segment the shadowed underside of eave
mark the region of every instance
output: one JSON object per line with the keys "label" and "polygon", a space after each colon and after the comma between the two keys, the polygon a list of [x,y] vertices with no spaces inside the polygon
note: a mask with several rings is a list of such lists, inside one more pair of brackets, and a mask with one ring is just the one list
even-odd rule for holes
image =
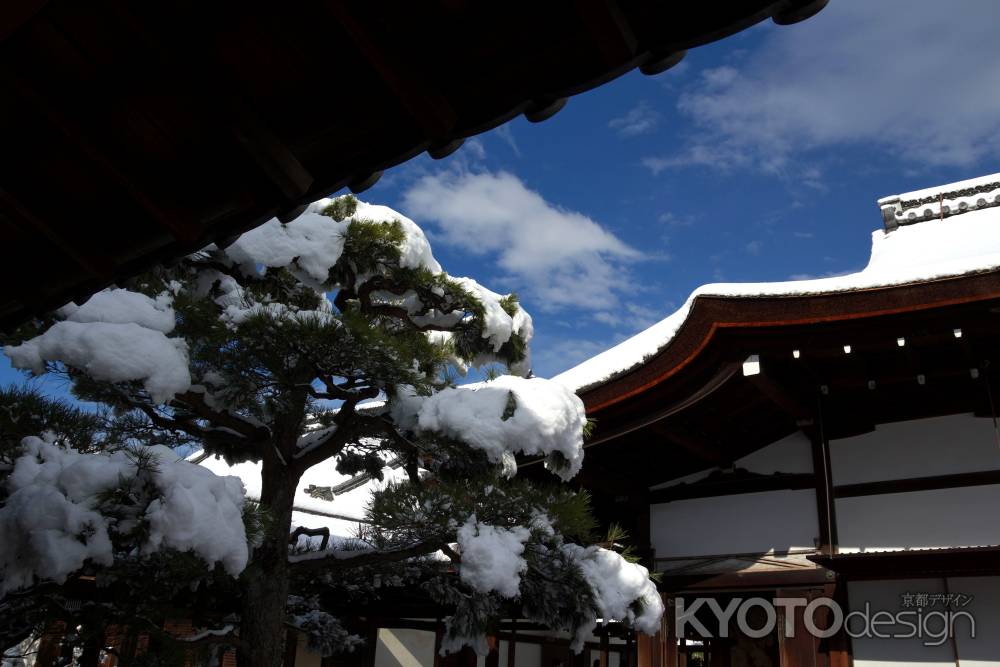
{"label": "shadowed underside of eave", "polygon": [[[673,341],[641,366],[582,394],[589,413],[596,421],[581,476],[624,494],[624,489],[647,487],[711,467],[727,468],[740,458],[801,429],[809,437],[841,438],[871,431],[879,424],[960,413],[991,417],[1000,385],[1000,270],[937,281],[834,294],[786,297],[699,297]],[[759,360],[759,373],[746,375],[741,365],[752,354]]]}
{"label": "shadowed underside of eave", "polygon": [[652,3],[599,0],[547,3],[468,3],[451,0],[386,5],[342,2],[276,4],[73,2],[13,2],[0,10],[0,79],[6,102],[0,109],[4,138],[0,187],[0,278],[5,286],[0,303],[0,328],[6,328],[166,260],[242,232],[274,216],[289,218],[305,203],[345,187],[362,191],[383,171],[425,151],[438,159],[457,149],[462,140],[521,115],[538,122],[559,111],[566,98],[602,84],[636,67],[651,75],[675,63],[685,50],[729,35],[768,18],[783,24],[806,18],[825,6],[825,0],[750,0],[739,3]]}

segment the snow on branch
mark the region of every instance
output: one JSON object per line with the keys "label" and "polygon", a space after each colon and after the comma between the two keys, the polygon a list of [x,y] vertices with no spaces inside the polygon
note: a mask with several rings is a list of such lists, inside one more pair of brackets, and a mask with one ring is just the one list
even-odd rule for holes
{"label": "snow on branch", "polygon": [[219,563],[233,576],[245,569],[249,554],[242,516],[244,489],[239,478],[218,476],[204,468],[182,460],[168,448],[160,446],[110,453],[85,454],[30,436],[22,441],[22,452],[6,482],[8,497],[0,512],[0,594],[31,586],[38,580],[51,580],[61,583],[87,562],[110,567],[123,545],[127,553],[132,547],[118,543],[131,540],[134,533],[145,536],[137,546],[140,556],[166,549],[191,551],[211,565]]}
{"label": "snow on branch", "polygon": [[518,526],[509,529],[476,522],[476,515],[471,515],[458,532],[458,543],[461,553],[460,578],[474,589],[482,593],[495,591],[504,597],[513,598],[518,596],[522,574],[527,570],[528,564],[522,555],[531,533],[526,527]]}
{"label": "snow on branch", "polygon": [[[661,618],[664,610],[662,599],[654,583],[650,580],[648,570],[637,563],[630,562],[617,552],[594,545],[586,548],[575,544],[564,544],[561,549],[579,568],[592,590],[599,615],[604,621],[617,620],[634,624],[643,634],[654,635],[659,631]],[[585,638],[597,626],[594,621],[578,629],[573,642],[574,650],[579,650]]]}
{"label": "snow on branch", "polygon": [[156,402],[165,402],[173,395],[187,390],[191,384],[188,362],[188,348],[184,340],[165,336],[173,330],[175,316],[168,293],[154,299],[122,289],[110,289],[96,294],[81,306],[69,304],[56,313],[64,318],[42,334],[19,345],[5,347],[4,351],[15,368],[30,370],[37,374],[45,373],[45,361],[57,361],[82,370],[95,379],[113,382],[140,380]]}
{"label": "snow on branch", "polygon": [[321,570],[346,569],[384,563],[389,563],[432,554],[440,550],[441,546],[447,544],[447,540],[439,537],[433,537],[409,545],[391,549],[362,549],[311,551],[289,556],[289,561],[297,570]]}
{"label": "snow on branch", "polygon": [[513,454],[538,455],[547,456],[546,466],[566,481],[580,470],[583,459],[583,434],[586,423],[586,413],[582,402],[576,394],[557,383],[539,378],[528,379],[511,376],[501,376],[491,381],[448,388],[428,397],[419,396],[405,390],[398,394],[392,406],[392,415],[398,425],[421,432],[437,433],[460,441],[485,452],[492,461],[505,464],[510,475],[517,469],[513,462]]}

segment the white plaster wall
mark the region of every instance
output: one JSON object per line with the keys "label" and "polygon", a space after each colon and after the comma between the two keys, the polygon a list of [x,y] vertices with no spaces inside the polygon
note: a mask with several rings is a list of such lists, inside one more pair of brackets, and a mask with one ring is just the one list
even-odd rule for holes
{"label": "white plaster wall", "polygon": [[771,474],[775,472],[796,473],[813,473],[811,445],[808,439],[800,430],[776,442],[735,461],[735,467],[740,468],[745,468],[751,472],[763,474]]}
{"label": "white plaster wall", "polygon": [[381,628],[378,633],[378,644],[375,657],[375,667],[424,667],[433,665],[435,637],[434,632],[406,629],[389,629]]}
{"label": "white plaster wall", "polygon": [[[537,644],[529,644],[518,642],[515,651],[515,667],[541,667],[541,646]],[[507,666],[508,646],[508,642],[501,641],[498,648],[499,654],[499,664],[503,666]]]}
{"label": "white plaster wall", "polygon": [[961,546],[979,546],[1000,544],[1000,485],[969,487],[836,499],[836,516],[840,549],[845,552],[873,550]]}
{"label": "white plaster wall", "polygon": [[[954,644],[949,640],[938,646],[923,646],[924,641],[936,642],[940,641],[929,636],[908,639],[896,638],[857,637],[852,639],[855,667],[913,667],[914,663],[920,663],[918,667],[954,667],[956,651],[961,667],[997,667],[1000,663],[1000,577],[951,577],[946,580],[942,579],[919,579],[892,581],[850,582],[848,588],[851,610],[862,610],[866,601],[870,603],[871,613],[882,610],[892,613],[913,609],[902,605],[902,594],[907,593],[960,593],[973,598],[967,606],[952,609],[969,612],[975,620],[974,627],[964,618],[956,620],[954,626]],[[941,626],[941,619],[929,619],[929,627],[932,633],[937,633]],[[941,605],[927,607],[928,611],[945,610]],[[879,629],[887,634],[892,631],[892,625]],[[852,622],[852,627],[856,632],[858,625]]]}
{"label": "white plaster wall", "polygon": [[[734,462],[735,467],[746,469],[751,472],[763,474],[771,474],[775,472],[800,473],[812,473],[811,445],[801,430],[793,434],[773,443]],[[654,489],[667,488],[678,484],[695,482],[708,476],[718,468],[709,468],[649,488]]]}
{"label": "white plaster wall", "polygon": [[299,633],[295,659],[295,667],[321,667],[322,663],[322,657],[315,653],[310,652],[306,647],[307,639],[304,634]]}
{"label": "white plaster wall", "polygon": [[968,628],[962,620],[957,626],[955,634],[960,662],[963,667],[1000,667],[1000,577],[959,577],[948,579],[949,592],[975,596],[972,602],[962,609],[969,610],[975,620],[975,639],[969,636]]}
{"label": "white plaster wall", "polygon": [[652,543],[658,557],[666,557],[783,551],[792,548],[813,548],[818,535],[817,516],[814,490],[809,489],[792,491],[774,491],[675,501],[651,506],[650,513]]}
{"label": "white plaster wall", "polygon": [[[952,645],[948,642],[938,646],[923,646],[923,640],[917,637],[907,639],[901,638],[856,637],[851,640],[855,667],[913,667],[916,662],[921,667],[955,667]],[[917,579],[912,580],[849,582],[848,593],[851,610],[864,610],[866,602],[870,603],[871,614],[879,611],[887,611],[893,614],[903,610],[901,596],[905,593],[944,593],[944,582],[940,579]],[[906,632],[906,627],[881,626],[877,629],[884,634]],[[849,626],[856,634],[862,626],[857,620]]]}
{"label": "white plaster wall", "polygon": [[979,418],[966,414],[879,425],[874,432],[830,442],[832,474],[834,485],[838,485],[996,469],[1000,469],[1000,449],[997,445],[991,419]]}

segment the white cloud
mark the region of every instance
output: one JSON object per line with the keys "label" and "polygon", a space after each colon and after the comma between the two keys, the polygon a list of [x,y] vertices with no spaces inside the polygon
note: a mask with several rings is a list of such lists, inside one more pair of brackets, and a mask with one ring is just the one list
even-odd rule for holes
{"label": "white cloud", "polygon": [[[946,3],[905,0],[837,0],[809,21],[792,27],[767,31],[762,46],[740,63],[740,70],[728,66],[704,71],[698,84],[681,95],[677,107],[701,128],[682,155],[650,157],[644,163],[654,173],[670,168],[698,165],[712,167],[753,166],[777,173],[808,150],[840,146],[875,146],[911,166],[972,166],[1000,150],[1000,56],[995,29],[1000,22],[1000,3],[989,0],[955,0]],[[812,188],[821,183],[810,179]]]}
{"label": "white cloud", "polygon": [[641,163],[655,175],[665,170],[673,168],[696,166],[702,166],[722,170],[745,166],[751,162],[751,158],[743,148],[723,143],[716,144],[696,143],[687,147],[677,154],[668,157],[650,156],[642,158]]}
{"label": "white cloud", "polygon": [[547,201],[512,174],[504,172],[442,172],[420,178],[404,194],[404,209],[416,219],[431,222],[435,240],[477,255],[495,255],[497,265],[504,274],[501,279],[532,300],[532,307],[541,310],[569,307],[591,311],[615,309],[623,296],[632,290],[626,265],[643,257],[642,253],[629,246],[586,215],[562,208]]}
{"label": "white cloud", "polygon": [[612,347],[618,341],[614,340],[597,340],[574,338],[561,338],[551,339],[536,335],[532,347],[532,359],[534,372],[543,377],[551,377],[576,365]]}
{"label": "white cloud", "polygon": [[661,115],[656,111],[645,101],[641,101],[638,105],[630,110],[622,116],[610,120],[608,126],[623,137],[631,137],[649,133],[655,130]]}
{"label": "white cloud", "polygon": [[660,223],[665,224],[671,227],[690,227],[694,225],[694,216],[689,214],[685,215],[678,215],[672,212],[668,211],[659,215],[657,219]]}
{"label": "white cloud", "polygon": [[514,154],[519,158],[521,157],[521,152],[509,123],[497,127],[494,131],[495,134],[508,145]]}
{"label": "white cloud", "polygon": [[652,326],[667,314],[633,302],[628,302],[619,309],[614,311],[600,311],[592,315],[594,320],[603,323],[616,329],[621,329],[629,333],[640,331]]}
{"label": "white cloud", "polygon": [[474,161],[483,161],[486,157],[486,153],[485,148],[481,140],[477,138],[469,138],[463,145],[461,150],[464,151],[468,158]]}
{"label": "white cloud", "polygon": [[744,251],[751,255],[756,256],[760,254],[763,244],[760,240],[753,240],[749,242],[744,246]]}

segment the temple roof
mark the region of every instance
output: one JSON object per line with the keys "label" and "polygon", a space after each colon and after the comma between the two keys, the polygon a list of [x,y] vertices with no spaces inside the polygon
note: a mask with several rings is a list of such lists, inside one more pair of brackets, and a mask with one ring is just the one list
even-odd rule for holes
{"label": "temple roof", "polygon": [[[881,199],[878,203],[883,210],[901,205],[903,211],[910,211],[914,201],[945,201],[946,214],[944,219],[936,215],[886,229],[873,231],[871,253],[867,266],[860,271],[839,276],[804,280],[757,283],[720,283],[701,286],[692,293],[682,307],[661,321],[610,349],[558,375],[554,379],[579,392],[584,393],[636,369],[671,344],[688,321],[696,304],[708,297],[720,297],[735,301],[750,301],[767,297],[797,297],[857,292],[880,288],[921,284],[996,270],[1000,263],[1000,173]],[[926,204],[930,210],[940,212],[939,204]],[[908,212],[899,217],[908,219]]]}

